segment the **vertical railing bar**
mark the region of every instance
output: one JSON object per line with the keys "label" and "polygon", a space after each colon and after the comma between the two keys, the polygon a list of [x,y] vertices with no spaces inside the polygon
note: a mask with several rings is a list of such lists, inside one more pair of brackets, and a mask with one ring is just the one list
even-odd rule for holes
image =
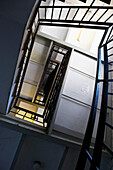
{"label": "vertical railing bar", "polygon": [[84,15],[81,20],[82,22],[83,20],[87,14],[89,10],[95,1],[95,0],[92,1],[92,2],[86,11]]}
{"label": "vertical railing bar", "polygon": [[98,11],[99,9],[98,7],[96,10],[89,20],[90,22],[91,20],[95,15]]}
{"label": "vertical railing bar", "polygon": [[82,22],[83,20],[87,14],[90,8],[88,8],[85,13],[81,20]]}
{"label": "vertical railing bar", "polygon": [[[105,124],[106,119],[107,105],[107,100],[108,86],[108,82],[106,81],[103,82],[103,87],[102,100],[100,114],[98,126],[97,132],[95,145],[94,148],[93,157],[91,158],[93,158],[90,170],[91,170],[95,169],[92,167],[97,166],[99,169],[100,165],[101,158],[102,152],[103,142],[104,138]],[[108,80],[108,62],[107,51],[107,47],[105,44],[104,49],[104,80]]]}
{"label": "vertical railing bar", "polygon": [[104,22],[107,22],[113,15],[112,13]]}
{"label": "vertical railing bar", "polygon": [[109,34],[107,39],[106,42],[108,42],[109,38],[109,36],[111,40],[112,35],[111,38],[110,36],[112,31],[113,29],[113,27],[112,27]]}
{"label": "vertical railing bar", "polygon": [[72,19],[73,21],[76,16],[79,10],[79,9],[78,7]]}
{"label": "vertical railing bar", "polygon": [[38,14],[38,19],[40,19],[40,9],[39,7]]}
{"label": "vertical railing bar", "polygon": [[53,0],[53,4],[51,16],[51,20],[52,20],[54,11],[54,8],[55,0]]}
{"label": "vertical railing bar", "polygon": [[46,18],[46,11],[47,11],[45,7],[45,20]]}
{"label": "vertical railing bar", "polygon": [[71,8],[70,7],[65,18],[65,20],[66,20],[70,12]]}
{"label": "vertical railing bar", "polygon": [[61,15],[62,11],[62,6],[60,11],[58,20],[60,20]]}
{"label": "vertical railing bar", "polygon": [[99,18],[96,22],[98,22],[105,14],[108,10],[107,8],[105,11]]}
{"label": "vertical railing bar", "polygon": [[23,114],[23,120],[26,116],[27,112],[25,112],[24,116]]}

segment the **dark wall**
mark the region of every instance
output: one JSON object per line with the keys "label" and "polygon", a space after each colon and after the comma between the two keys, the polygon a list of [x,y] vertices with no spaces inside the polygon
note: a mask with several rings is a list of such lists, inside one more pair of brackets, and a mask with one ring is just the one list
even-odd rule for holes
{"label": "dark wall", "polygon": [[33,6],[35,2],[35,0],[23,0],[19,1],[15,0],[7,0],[9,1],[3,0],[0,3],[0,113],[5,113],[9,94],[13,77],[17,61],[20,47],[24,31],[25,27],[27,21]]}
{"label": "dark wall", "polygon": [[18,132],[11,130],[8,129],[0,126],[0,170],[10,170],[11,165],[13,161],[16,151],[18,147],[19,143],[21,139],[22,134]]}

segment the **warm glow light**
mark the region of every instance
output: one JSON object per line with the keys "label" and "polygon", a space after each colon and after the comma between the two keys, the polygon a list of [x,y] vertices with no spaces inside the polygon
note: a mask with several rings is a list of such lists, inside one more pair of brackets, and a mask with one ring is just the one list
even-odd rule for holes
{"label": "warm glow light", "polygon": [[77,39],[78,42],[80,39],[80,37],[82,33],[82,29],[80,29]]}

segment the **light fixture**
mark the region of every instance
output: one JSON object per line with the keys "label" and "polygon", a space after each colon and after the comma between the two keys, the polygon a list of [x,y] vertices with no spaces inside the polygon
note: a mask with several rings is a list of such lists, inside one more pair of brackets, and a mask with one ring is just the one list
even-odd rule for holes
{"label": "light fixture", "polygon": [[34,161],[33,170],[39,170],[41,163],[38,161]]}

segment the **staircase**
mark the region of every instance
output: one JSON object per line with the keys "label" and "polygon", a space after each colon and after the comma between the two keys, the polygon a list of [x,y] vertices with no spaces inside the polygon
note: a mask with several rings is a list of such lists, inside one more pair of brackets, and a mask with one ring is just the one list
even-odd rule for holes
{"label": "staircase", "polygon": [[[39,25],[48,26],[70,27],[79,28],[85,28],[105,30],[103,37],[98,48],[98,54],[97,69],[95,87],[93,101],[89,119],[86,131],[81,150],[76,168],[76,170],[84,170],[85,168],[86,162],[88,159],[91,165],[89,170],[95,170],[99,169],[100,165],[102,150],[104,147],[113,157],[113,151],[103,142],[104,138],[105,126],[109,127],[109,128],[113,129],[113,126],[106,121],[106,114],[108,110],[113,110],[113,107],[108,105],[107,101],[108,97],[113,95],[113,93],[108,91],[108,83],[113,83],[113,78],[109,78],[109,75],[113,70],[108,68],[113,64],[112,52],[111,52],[113,48],[112,44],[113,40],[113,29],[112,27],[113,23],[112,19],[113,15],[113,6],[94,6],[94,1],[88,6],[55,6],[55,0],[53,0],[52,6],[39,6],[41,3],[37,1],[34,7],[28,23],[26,27],[27,33],[25,36],[21,50],[22,51],[21,58],[18,65],[17,70],[17,75],[14,81],[11,96],[11,100],[10,104],[9,111],[13,108],[17,108],[16,103],[19,96],[23,80],[27,67],[33,44]],[[65,73],[65,66],[68,62],[68,56],[70,52],[69,50],[64,56],[62,63],[59,68],[59,70],[53,84],[52,89],[49,95],[44,112],[44,123],[47,123],[47,129],[49,128],[53,115],[48,113],[53,113],[58,96],[59,91],[63,80],[62,78]],[[101,107],[97,133],[93,154],[92,157],[89,151],[95,120],[97,108],[100,82],[103,86]],[[100,80],[100,75],[102,51],[104,51],[104,78]],[[23,111],[31,113],[31,119],[35,119],[33,117],[38,115],[36,114],[24,109]],[[37,91],[34,101],[36,100],[38,93]],[[51,13],[47,18],[47,12]],[[65,9],[65,16],[62,14]],[[79,16],[82,12],[81,19]],[[111,3],[109,2],[104,0],[104,2]],[[41,11],[45,11],[42,13]],[[18,108],[20,110],[22,108]],[[56,14],[57,12],[57,18]],[[54,101],[53,99],[54,96]]]}

